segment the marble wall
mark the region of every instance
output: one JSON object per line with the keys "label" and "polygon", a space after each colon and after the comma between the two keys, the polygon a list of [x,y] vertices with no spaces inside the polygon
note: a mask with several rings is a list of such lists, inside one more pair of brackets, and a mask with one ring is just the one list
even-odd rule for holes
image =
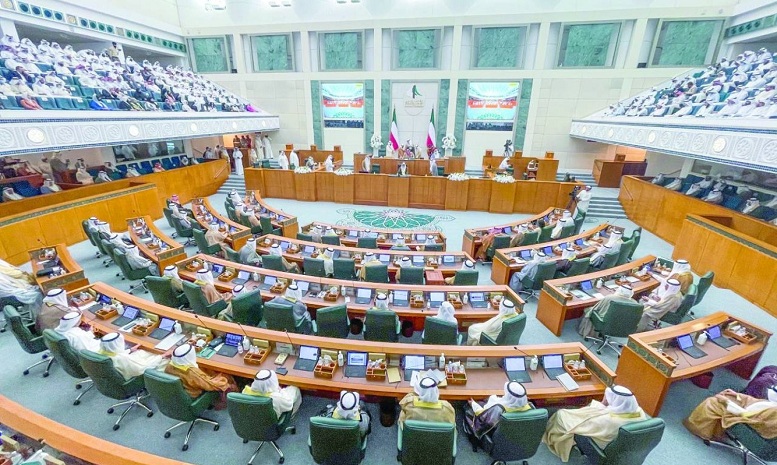
{"label": "marble wall", "polygon": [[293,69],[293,65],[289,51],[291,50],[289,42],[291,36],[284,34],[279,35],[264,35],[251,37],[252,49],[254,54],[253,61],[253,69],[256,71],[285,71]]}
{"label": "marble wall", "polygon": [[714,33],[720,29],[723,21],[670,21],[662,23],[657,45],[653,56],[652,65],[663,66],[703,66],[707,61],[710,46]]}
{"label": "marble wall", "polygon": [[438,30],[432,29],[423,29],[421,30],[401,30],[395,31],[396,53],[395,67],[398,69],[415,69],[436,68],[438,59]]}
{"label": "marble wall", "polygon": [[362,62],[363,36],[363,32],[334,32],[321,34],[323,69],[330,70],[359,70],[363,67]]}
{"label": "marble wall", "polygon": [[525,46],[524,42],[525,28],[521,27],[495,27],[491,28],[481,28],[477,30],[476,47],[473,68],[515,68],[519,66],[518,60],[519,54],[519,50]]}
{"label": "marble wall", "polygon": [[225,73],[229,72],[228,56],[228,47],[226,41],[226,37],[214,37],[194,38],[190,39],[195,68],[199,73]]}
{"label": "marble wall", "polygon": [[600,23],[598,24],[573,24],[565,26],[558,61],[558,67],[600,67],[609,65],[611,44],[617,39],[620,23]]}

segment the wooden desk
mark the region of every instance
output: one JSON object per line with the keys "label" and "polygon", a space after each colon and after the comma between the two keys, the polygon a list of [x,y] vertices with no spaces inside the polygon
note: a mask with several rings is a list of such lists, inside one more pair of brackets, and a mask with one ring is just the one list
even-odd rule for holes
{"label": "wooden desk", "polygon": [[429,285],[445,285],[443,272],[436,270],[428,270],[425,272],[426,284]]}
{"label": "wooden desk", "polygon": [[550,221],[546,221],[546,226],[555,224],[556,219],[560,217],[564,209],[551,207],[540,213],[532,217],[520,221],[499,225],[488,226],[465,229],[462,244],[462,249],[472,257],[476,256],[482,242],[482,238],[488,234],[492,229],[501,229],[504,231],[509,228],[510,232],[517,229],[521,224],[532,224],[541,218],[549,217]]}
{"label": "wooden desk", "polygon": [[[408,257],[415,266],[423,266],[430,270],[435,269],[444,276],[454,276],[456,271],[460,270],[464,261],[473,259],[464,252],[435,252],[388,250],[377,252],[376,250],[343,246],[337,246],[270,235],[265,235],[262,241],[257,241],[257,252],[262,255],[270,254],[270,249],[273,244],[280,244],[284,242],[290,245],[283,255],[290,262],[297,263],[304,273],[304,258],[312,255],[302,253],[306,247],[318,254],[322,253],[326,248],[332,248],[335,253],[334,258],[354,258],[358,260],[355,265],[357,272],[362,268],[361,261],[366,253],[371,252],[379,256],[388,256],[388,265],[389,279],[394,281],[396,273],[399,269],[399,261],[404,257]],[[445,257],[451,262],[445,264]],[[432,263],[437,264],[434,269]],[[417,263],[420,258],[421,263]]]}
{"label": "wooden desk", "polygon": [[[555,159],[538,158],[530,157],[511,157],[510,162],[516,179],[523,179],[523,174],[527,173],[529,178],[533,177],[528,171],[528,164],[533,160],[537,162],[537,170],[534,178],[538,181],[556,181],[557,172],[558,170],[559,160]],[[503,159],[502,157],[491,157],[499,160],[489,160],[491,163],[483,165],[484,173],[487,171],[496,172]],[[487,166],[491,167],[490,171]]]}
{"label": "wooden desk", "polygon": [[565,238],[538,244],[502,249],[497,249],[494,256],[492,264],[491,280],[498,284],[508,284],[512,274],[521,270],[525,266],[525,262],[519,259],[522,251],[540,250],[550,246],[553,250],[554,254],[551,260],[556,261],[560,260],[562,251],[559,247],[561,244],[572,243],[579,240],[585,241],[583,245],[576,252],[576,258],[583,258],[592,255],[596,250],[593,243],[588,243],[589,239],[599,235],[600,231],[607,229],[610,224],[604,223],[594,228],[579,234]]}
{"label": "wooden desk", "polygon": [[348,247],[355,247],[358,241],[358,237],[362,237],[366,235],[368,231],[374,234],[378,233],[378,247],[382,249],[390,249],[395,243],[400,234],[404,237],[405,243],[409,248],[414,249],[424,246],[427,237],[432,236],[435,238],[435,242],[442,245],[442,250],[446,251],[446,238],[441,232],[436,231],[389,229],[375,229],[352,226],[344,226],[325,223],[318,221],[302,226],[302,233],[309,234],[311,229],[316,225],[321,226],[323,230],[331,227],[340,238],[341,244]]}
{"label": "wooden desk", "polygon": [[[718,312],[713,314],[661,329],[631,335],[618,363],[617,372],[618,383],[627,387],[634,393],[645,412],[654,417],[660,413],[663,402],[671,384],[677,381],[690,378],[724,366],[745,380],[750,378],[761,357],[771,335],[771,332],[723,312]],[[732,321],[736,321],[756,335],[757,339],[749,344],[741,343],[727,349],[722,348],[709,341],[699,348],[708,355],[695,359],[680,351],[672,342],[679,336],[691,334],[694,340],[699,332],[716,325],[726,325]]]}
{"label": "wooden desk", "polygon": [[[493,295],[501,295],[514,302],[520,311],[525,303],[516,293],[506,286],[431,286],[365,282],[316,277],[276,271],[239,264],[215,257],[197,255],[178,263],[180,278],[194,282],[196,277],[196,271],[190,271],[185,267],[193,260],[197,260],[200,268],[204,261],[213,264],[219,264],[237,271],[257,272],[260,276],[260,282],[251,280],[244,284],[246,292],[261,286],[265,276],[270,276],[291,281],[310,283],[310,287],[316,292],[320,289],[328,289],[333,286],[341,288],[345,286],[351,301],[347,303],[348,313],[353,318],[363,318],[366,312],[374,304],[356,304],[354,296],[357,288],[371,289],[373,296],[379,291],[390,293],[394,291],[422,291],[427,301],[429,292],[437,291],[446,293],[483,292]],[[456,311],[456,317],[462,330],[473,323],[484,321],[496,315],[497,310],[492,308],[475,308],[468,304]],[[392,306],[393,310],[398,314],[401,320],[411,321],[415,330],[422,330],[425,318],[429,313],[425,308],[419,308]],[[310,292],[302,300],[308,306],[312,316],[315,317],[315,309],[346,303],[343,295],[339,295],[337,301],[326,301]],[[230,281],[226,282],[217,279],[214,284],[220,292],[231,291],[236,285]],[[271,292],[262,290],[262,299],[269,300],[278,295]]]}
{"label": "wooden desk", "polygon": [[144,216],[127,219],[127,228],[130,239],[138,248],[142,255],[146,256],[156,264],[159,270],[160,276],[164,276],[164,268],[186,258],[185,247],[159,230],[149,216]]}
{"label": "wooden desk", "polygon": [[620,187],[622,177],[628,175],[644,176],[647,166],[647,161],[621,161],[594,159],[593,175],[599,187],[612,187],[616,188]]}
{"label": "wooden desk", "polygon": [[[85,275],[84,271],[76,261],[72,258],[66,245],[61,243],[48,247],[42,247],[35,249],[29,250],[28,254],[32,269],[32,274],[35,278],[36,282],[44,294],[48,291],[55,288],[59,288],[67,290],[71,290],[85,286],[89,284],[89,282]],[[38,276],[37,273],[50,265],[61,267],[62,273],[57,275]],[[52,260],[56,261],[56,265],[50,262],[45,264],[41,263],[47,260]]]}
{"label": "wooden desk", "polygon": [[[451,400],[479,399],[502,393],[506,378],[502,369],[495,366],[499,358],[521,354],[528,356],[560,353],[580,355],[595,375],[589,380],[579,382],[580,390],[568,392],[556,381],[548,379],[542,370],[531,372],[532,382],[525,385],[530,399],[541,404],[554,403],[582,403],[602,396],[605,388],[613,382],[615,374],[581,343],[565,343],[520,346],[518,351],[513,347],[446,346],[376,342],[298,335],[247,326],[240,327],[236,324],[203,317],[196,319],[192,314],[159,305],[144,299],[130,295],[102,283],[94,284],[91,289],[137,307],[145,312],[178,320],[185,326],[187,334],[190,329],[204,324],[217,334],[226,333],[243,334],[243,329],[249,337],[269,341],[273,346],[276,342],[315,346],[323,349],[349,351],[363,351],[386,354],[390,364],[398,363],[401,356],[408,354],[423,355],[436,358],[444,352],[447,360],[464,360],[468,357],[484,357],[488,359],[489,368],[468,370],[468,380],[466,385],[449,385],[440,390],[441,398]],[[283,385],[294,385],[305,390],[338,392],[344,389],[357,390],[364,396],[400,398],[412,390],[408,382],[403,380],[396,384],[389,384],[385,381],[371,381],[361,378],[345,378],[339,369],[332,379],[314,377],[312,373],[293,369],[296,356],[291,355],[283,365],[289,369],[288,374],[278,376]],[[251,379],[261,369],[276,369],[273,361],[275,356],[271,354],[261,365],[246,365],[239,356],[231,358],[215,355],[209,359],[197,359],[201,367]],[[126,333],[127,342],[140,344],[145,350],[160,353],[154,347],[159,341]],[[90,323],[100,331],[115,331],[119,329],[108,321],[94,319]]]}
{"label": "wooden desk", "polygon": [[295,149],[293,144],[286,144],[285,151],[287,156],[293,149],[298,155],[301,163],[311,155],[317,163],[324,163],[329,155],[333,155],[333,162],[342,164],[343,160],[343,152],[341,146],[335,145],[332,150],[319,149],[316,145],[310,145],[310,149]]}
{"label": "wooden desk", "polygon": [[201,198],[192,200],[192,210],[197,221],[206,232],[209,228],[211,223],[214,219],[225,225],[227,236],[226,242],[234,250],[238,251],[246,242],[248,238],[252,236],[250,229],[223,216],[214,209],[207,198]]}
{"label": "wooden desk", "polygon": [[[416,176],[425,176],[429,175],[429,162],[428,158],[418,159],[403,159],[387,157],[380,157],[371,159],[371,164],[380,166],[380,174],[396,175],[399,167],[403,161],[407,165],[408,174]],[[437,167],[443,167],[445,175],[460,172],[464,172],[466,157],[444,157],[436,160]],[[367,154],[354,153],[354,171],[358,172],[361,171],[363,161]]]}
{"label": "wooden desk", "polygon": [[271,219],[273,228],[281,229],[281,234],[286,237],[295,238],[299,231],[298,218],[279,209],[273,208],[264,201],[258,191],[250,191],[250,194],[254,197],[247,202],[255,207],[259,206],[260,209],[259,214],[267,214]]}
{"label": "wooden desk", "polygon": [[[630,276],[633,270],[655,261],[656,256],[647,256],[623,265],[600,271],[566,278],[545,281],[540,296],[537,309],[536,317],[541,322],[557,336],[561,335],[564,323],[567,320],[581,317],[585,309],[596,304],[601,298],[580,299],[569,294],[565,288],[571,287],[579,288],[579,283],[586,281],[594,282],[600,278],[606,281],[617,276]],[[638,281],[630,283],[634,291],[635,298],[645,294],[658,287],[660,283],[657,277],[651,272],[648,281]],[[612,293],[609,289],[604,287],[595,290],[603,297]]]}

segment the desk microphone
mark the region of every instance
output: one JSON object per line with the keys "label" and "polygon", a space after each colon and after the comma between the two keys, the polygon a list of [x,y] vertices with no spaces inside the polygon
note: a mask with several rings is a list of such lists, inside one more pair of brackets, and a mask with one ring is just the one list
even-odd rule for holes
{"label": "desk microphone", "polygon": [[204,322],[196,313],[192,313],[193,316],[201,323],[203,327],[209,330],[214,331],[209,327],[204,323]]}
{"label": "desk microphone", "polygon": [[293,345],[294,345],[287,330],[287,329],[284,328],[284,333],[286,334],[287,338],[287,339],[289,343],[292,347],[292,352],[293,350]]}

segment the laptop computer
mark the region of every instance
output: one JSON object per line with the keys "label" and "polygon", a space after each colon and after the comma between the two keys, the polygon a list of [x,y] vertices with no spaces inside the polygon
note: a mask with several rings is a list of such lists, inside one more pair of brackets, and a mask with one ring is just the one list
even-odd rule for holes
{"label": "laptop computer", "polygon": [[393,293],[393,305],[399,307],[407,307],[409,304],[409,291],[405,290],[394,290]]}
{"label": "laptop computer", "polygon": [[165,317],[161,317],[159,325],[149,336],[150,337],[157,340],[161,340],[168,336],[174,330],[175,320],[170,319]]}
{"label": "laptop computer", "polygon": [[217,277],[224,271],[225,267],[224,265],[216,264],[212,264],[211,267],[211,273],[214,278]]}
{"label": "laptop computer", "polygon": [[720,326],[712,326],[707,329],[707,333],[710,341],[719,346],[723,348],[728,348],[738,344],[736,342],[729,338],[722,335]]}
{"label": "laptop computer", "polygon": [[388,254],[379,254],[378,256],[378,260],[382,263],[387,264],[391,261],[391,256]]}
{"label": "laptop computer", "polygon": [[293,368],[299,370],[313,372],[317,362],[319,358],[319,348],[311,346],[300,345],[299,354]]}
{"label": "laptop computer", "polygon": [[527,261],[531,259],[531,250],[522,250],[518,253],[520,254],[520,258],[524,260],[525,261]]}
{"label": "laptop computer", "polygon": [[701,358],[707,355],[706,353],[694,345],[694,341],[690,334],[677,337],[677,342],[678,348],[690,356],[695,359]]}
{"label": "laptop computer", "polygon": [[372,293],[371,289],[367,289],[359,288],[356,295],[355,303],[360,304],[369,304],[372,299]]}
{"label": "laptop computer", "polygon": [[349,237],[356,238],[358,237],[358,231],[354,230],[349,230],[347,233],[348,238]]}
{"label": "laptop computer", "polygon": [[112,324],[119,326],[124,326],[133,321],[140,315],[140,311],[138,308],[130,306],[125,306],[124,311],[121,317],[119,317],[112,321]]}
{"label": "laptop computer", "polygon": [[592,280],[585,280],[580,283],[580,290],[585,293],[589,295],[593,292],[593,285],[591,281]]}
{"label": "laptop computer", "polygon": [[297,281],[298,290],[300,291],[302,298],[306,295],[308,291],[310,286],[310,282],[304,281]]}
{"label": "laptop computer", "polygon": [[430,292],[429,294],[430,308],[439,308],[445,300],[445,292]]}
{"label": "laptop computer", "polygon": [[368,352],[349,352],[347,354],[346,365],[344,372],[344,376],[351,378],[366,378],[366,371],[368,360]]}
{"label": "laptop computer", "polygon": [[310,256],[315,250],[315,246],[307,245],[309,246],[304,246],[304,247],[301,253],[303,254],[301,255]]}
{"label": "laptop computer", "polygon": [[549,256],[553,255],[553,251],[551,246],[546,246],[541,250],[548,256]]}
{"label": "laptop computer", "polygon": [[242,270],[238,272],[238,277],[234,279],[233,278],[232,283],[236,285],[244,285],[250,278],[250,272],[248,271]]}
{"label": "laptop computer", "polygon": [[579,238],[575,240],[575,244],[581,247],[583,246],[585,241],[584,240],[583,238]]}
{"label": "laptop computer", "polygon": [[451,255],[444,255],[442,258],[442,260],[443,264],[447,265],[451,265],[455,263],[455,257]]}
{"label": "laptop computer", "polygon": [[376,232],[370,232],[365,234],[365,237],[370,238],[378,238],[379,234]]}
{"label": "laptop computer", "polygon": [[413,255],[411,260],[413,265],[416,266],[423,266],[425,262],[424,256],[420,255]]}
{"label": "laptop computer", "polygon": [[427,235],[425,234],[416,234],[415,237],[416,241],[421,242],[426,241]]}
{"label": "laptop computer", "polygon": [[406,381],[410,381],[412,377],[414,371],[421,371],[425,369],[425,356],[419,355],[406,355],[403,357],[404,379]]}
{"label": "laptop computer", "polygon": [[506,234],[511,234],[512,232],[512,228],[508,226],[508,227],[503,228],[503,233]]}
{"label": "laptop computer", "polygon": [[238,352],[238,347],[242,342],[243,336],[231,333],[227,333],[225,336],[224,342],[220,349],[218,350],[217,354],[222,356],[229,357],[234,357]]}
{"label": "laptop computer", "polygon": [[260,286],[260,289],[264,290],[268,290],[274,286],[278,279],[274,276],[264,276],[263,282]]}
{"label": "laptop computer", "polygon": [[93,302],[87,307],[84,309],[92,313],[96,313],[96,311],[100,310],[105,305],[110,305],[112,301],[111,302],[111,298],[100,293],[97,293],[96,296],[95,301]]}
{"label": "laptop computer", "polygon": [[549,378],[554,379],[563,374],[567,372],[565,370],[563,367],[563,355],[559,354],[553,354],[551,355],[544,355],[542,358],[542,364],[545,372]]}
{"label": "laptop computer", "polygon": [[403,239],[403,234],[399,233],[393,233],[392,235],[392,239],[395,240]]}
{"label": "laptop computer", "polygon": [[476,308],[487,308],[489,304],[488,303],[485,298],[485,294],[482,292],[469,292],[469,300],[471,307]]}
{"label": "laptop computer", "polygon": [[510,381],[517,381],[523,383],[531,382],[531,377],[526,368],[526,364],[525,357],[522,356],[518,357],[504,357],[504,368],[507,376]]}
{"label": "laptop computer", "polygon": [[290,248],[290,243],[287,241],[282,241],[279,246],[283,254],[284,253],[288,250],[289,246]]}

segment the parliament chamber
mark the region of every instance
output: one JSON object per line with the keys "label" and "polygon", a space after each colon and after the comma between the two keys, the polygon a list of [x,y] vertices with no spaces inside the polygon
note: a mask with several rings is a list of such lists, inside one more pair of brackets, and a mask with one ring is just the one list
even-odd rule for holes
{"label": "parliament chamber", "polygon": [[0,2],[0,350],[5,367],[0,383],[0,465],[353,464],[662,464],[682,458],[692,463],[777,463],[777,351],[769,344],[777,315],[777,55],[771,47],[777,3],[728,0],[604,4],[590,0],[571,5],[525,5],[504,1],[261,0],[49,1],[41,5]]}

